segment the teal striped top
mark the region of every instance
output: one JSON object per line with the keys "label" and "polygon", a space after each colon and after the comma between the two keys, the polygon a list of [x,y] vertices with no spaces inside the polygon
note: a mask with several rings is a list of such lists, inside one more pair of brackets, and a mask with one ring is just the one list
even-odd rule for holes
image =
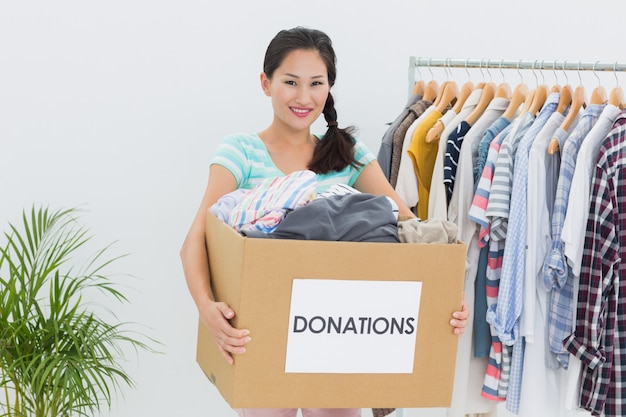
{"label": "teal striped top", "polygon": [[[273,162],[264,143],[257,134],[248,134],[238,133],[226,136],[218,146],[211,163],[221,165],[230,171],[236,179],[238,188],[250,189],[266,178],[281,177],[286,176]],[[333,184],[345,184],[353,186],[363,168],[376,158],[365,144],[357,139],[355,145],[355,159],[364,165],[358,168],[348,166],[342,170],[324,174],[317,174],[317,193],[324,192]]]}

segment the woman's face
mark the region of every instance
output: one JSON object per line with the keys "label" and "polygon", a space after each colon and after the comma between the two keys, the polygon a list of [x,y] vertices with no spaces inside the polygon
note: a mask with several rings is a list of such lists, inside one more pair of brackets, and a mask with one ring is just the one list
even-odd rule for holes
{"label": "woman's face", "polygon": [[290,128],[297,131],[309,129],[311,125],[321,114],[330,90],[326,65],[316,50],[294,50],[287,55],[280,66],[276,69],[271,80],[262,72],[261,81],[265,94],[271,98],[275,116],[275,121],[279,121]]}

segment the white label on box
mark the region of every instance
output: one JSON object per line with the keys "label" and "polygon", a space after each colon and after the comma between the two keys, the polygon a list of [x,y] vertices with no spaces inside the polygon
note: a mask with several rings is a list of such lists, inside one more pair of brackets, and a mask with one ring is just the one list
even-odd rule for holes
{"label": "white label on box", "polygon": [[412,373],[422,283],[411,281],[373,281],[351,280],[293,279],[285,368],[285,373]]}

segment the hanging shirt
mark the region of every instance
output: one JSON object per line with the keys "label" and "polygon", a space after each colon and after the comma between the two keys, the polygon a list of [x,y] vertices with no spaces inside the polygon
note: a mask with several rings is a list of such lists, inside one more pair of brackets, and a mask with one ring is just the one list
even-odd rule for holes
{"label": "hanging shirt", "polygon": [[[527,113],[519,117],[519,122],[515,125],[510,134],[505,137],[500,147],[497,157],[487,206],[486,215],[490,224],[489,237],[490,241],[504,241],[506,237],[510,205],[509,206],[513,174],[513,163],[517,146],[536,118],[532,114]],[[511,334],[513,322],[503,322],[504,316],[493,311],[487,313],[487,320],[494,325],[500,338],[504,343],[513,344],[516,336]],[[500,281],[500,288],[498,306],[502,304],[500,300],[512,294],[503,295],[502,281]],[[504,290],[511,291],[511,287],[505,287]]]}
{"label": "hanging shirt", "polygon": [[482,140],[484,135],[497,119],[500,118],[509,105],[510,99],[503,97],[497,97],[490,101],[488,106],[476,122],[464,135],[463,142],[465,144],[459,153],[458,158],[457,171],[455,177],[455,184],[458,183],[458,192],[454,193],[456,186],[451,189],[456,198],[450,197],[450,204],[454,209],[459,210],[466,211],[470,208],[475,189],[473,172],[478,154],[478,146]]}
{"label": "hanging shirt", "polygon": [[626,223],[626,214],[623,209],[626,204],[626,182],[622,181],[626,172],[626,117],[620,116],[599,151],[596,167],[591,185],[591,202],[584,247],[577,307],[578,313],[574,332],[564,342],[568,351],[583,362],[580,405],[594,414],[610,417],[626,415],[626,386],[623,382],[626,375],[625,363],[626,343],[626,296],[626,283],[624,279],[622,259],[626,259],[626,244],[623,231],[619,226]]}
{"label": "hanging shirt", "polygon": [[[448,219],[447,208],[448,204],[443,179],[444,179],[443,166],[447,139],[460,123],[468,117],[478,104],[483,88],[476,88],[471,93],[464,103],[460,111],[449,123],[445,123],[445,127],[439,140],[437,154],[432,176],[431,183],[428,206],[428,218]],[[441,119],[445,119],[450,112],[449,110]]]}
{"label": "hanging shirt", "polygon": [[569,202],[575,204],[569,206],[565,216],[561,238],[563,242],[563,251],[576,278],[580,275],[580,270],[585,232],[583,225],[587,224],[589,211],[590,185],[599,149],[621,111],[617,106],[608,104],[604,109],[596,122],[580,146],[570,189]]}
{"label": "hanging shirt", "polygon": [[431,112],[435,110],[435,106],[431,105],[411,124],[405,134],[405,136],[399,162],[399,168],[397,172],[397,181],[395,186],[395,190],[406,205],[414,211],[416,209],[418,201],[418,189],[417,178],[414,172],[413,163],[408,153],[408,149],[415,131],[419,125]]}
{"label": "hanging shirt", "polygon": [[549,311],[548,330],[548,340],[551,351],[557,355],[557,359],[561,366],[567,368],[568,354],[563,346],[562,341],[572,332],[573,284],[573,276],[567,265],[563,252],[563,246],[561,238],[561,232],[568,205],[570,188],[575,166],[576,158],[580,145],[595,123],[603,109],[604,105],[589,105],[581,116],[578,123],[565,142],[561,154],[561,161],[553,211],[551,221],[552,243],[550,251],[546,257],[543,267],[543,278],[544,286],[547,290],[552,289]]}
{"label": "hanging shirt", "polygon": [[513,171],[513,165],[516,150],[520,140],[535,120],[535,116],[527,112],[520,116],[520,120],[514,135],[509,135],[502,143],[497,159],[487,211],[487,216],[491,217],[491,227],[490,234],[492,240],[495,236],[500,239],[505,239],[507,230],[510,205],[510,199]]}
{"label": "hanging shirt", "polygon": [[[448,414],[449,416],[460,417],[469,413],[489,413],[495,411],[495,404],[481,396],[479,390],[474,387],[480,387],[484,379],[484,374],[487,363],[487,358],[475,358],[472,353],[473,342],[471,338],[461,338],[457,353],[457,361],[455,378],[453,390],[453,401]],[[459,228],[459,239],[467,244],[468,251],[466,257],[465,285],[464,287],[466,302],[469,306],[474,306],[475,282],[478,266],[478,261],[480,254],[480,248],[476,245],[477,238],[476,225],[467,218],[468,207],[455,211],[448,209],[448,220],[455,222]],[[468,143],[468,137],[485,116],[484,112],[466,136],[464,145]],[[473,334],[473,320],[465,327],[468,334]],[[464,187],[457,183],[454,188],[460,191]],[[457,181],[461,180],[462,174],[457,174]],[[442,194],[445,208],[445,189]],[[467,189],[468,193],[473,194],[473,189]],[[458,194],[464,200],[465,194]],[[458,169],[462,169],[461,162]],[[480,128],[476,130],[477,134]],[[468,114],[463,119],[467,118]]]}
{"label": "hanging shirt", "polygon": [[403,154],[405,153],[409,143],[405,143],[405,139],[407,135],[407,132],[414,123],[427,109],[431,107],[433,103],[431,101],[423,100],[418,100],[417,102],[409,107],[407,115],[399,125],[398,128],[394,131],[392,143],[392,151],[389,181],[394,189],[396,186]]}
{"label": "hanging shirt", "polygon": [[[467,243],[468,247],[466,259],[465,284],[465,291],[466,301],[470,306],[475,304],[474,297],[480,249],[476,243],[478,236],[476,224],[467,217],[474,192],[474,179],[472,175],[467,176],[466,171],[473,172],[473,162],[475,155],[475,147],[466,145],[479,142],[484,132],[502,113],[508,104],[508,99],[497,97],[492,99],[487,107],[466,135],[459,157],[459,164],[452,199],[448,208],[448,220],[453,221],[458,224],[460,240]],[[465,383],[462,388],[464,394],[457,395],[456,386],[453,392],[454,401],[463,401],[467,404],[472,404],[472,408],[468,406],[464,407],[465,414],[470,410],[478,410],[473,412],[487,412],[479,410],[493,410],[494,404],[480,395],[480,391],[471,388],[481,385],[485,377],[485,368],[487,364],[487,358],[471,358],[466,372]],[[465,342],[461,341],[461,351],[471,357],[472,340],[468,337]],[[466,329],[468,333],[473,333],[473,323],[469,323]],[[498,109],[498,103],[505,104]]]}
{"label": "hanging shirt", "polygon": [[[528,163],[526,249],[526,259],[524,285],[524,303],[521,334],[525,336],[530,343],[534,342],[534,330],[535,298],[537,291],[537,281],[543,278],[541,274],[544,259],[550,247],[551,241],[549,208],[553,207],[554,193],[548,192],[556,187],[547,185],[551,183],[556,184],[558,177],[558,168],[559,158],[558,154],[550,155],[548,151],[549,144],[555,133],[564,120],[565,115],[555,111],[550,116],[542,130],[538,133],[530,148],[528,156]],[[542,284],[538,289],[542,294],[546,294]]]}
{"label": "hanging shirt", "polygon": [[[525,344],[523,363],[523,377],[521,385],[519,413],[521,417],[533,417],[539,415],[562,415],[563,403],[554,400],[560,397],[561,385],[555,370],[546,367],[545,327],[548,295],[542,287],[537,290],[537,281],[544,257],[536,254],[547,252],[550,242],[548,211],[546,207],[547,196],[545,159],[558,160],[557,155],[548,155],[548,144],[563,121],[564,115],[558,112],[553,112],[535,138],[529,150],[528,159],[526,259],[522,316],[520,320],[520,333],[528,343]],[[546,214],[545,227],[538,227],[537,224],[543,224],[538,219],[538,213]]]}
{"label": "hanging shirt", "polygon": [[433,169],[437,152],[438,145],[437,141],[428,143],[425,141],[427,133],[443,115],[438,110],[434,109],[417,126],[411,139],[407,152],[411,159],[415,177],[417,178],[417,189],[418,195],[417,216],[422,220],[427,220],[428,214],[428,202]]}
{"label": "hanging shirt", "polygon": [[[526,254],[526,249],[528,160],[530,148],[534,140],[558,105],[560,94],[552,93],[547,98],[540,112],[530,127],[518,142],[517,150],[512,153],[513,167],[508,227],[500,280],[500,292],[496,311],[495,326],[499,336],[510,335],[507,344],[514,345],[507,399],[507,409],[515,414],[519,413],[521,387],[523,368],[524,343],[519,338],[520,319],[522,311]],[[499,326],[500,323],[507,323],[503,326]]]}
{"label": "hanging shirt", "polygon": [[443,180],[446,191],[447,200],[450,201],[454,187],[454,183],[457,169],[458,159],[460,153],[460,149],[466,134],[472,126],[465,121],[462,121],[454,132],[448,136],[446,151],[444,159],[444,180]]}
{"label": "hanging shirt", "polygon": [[505,129],[512,122],[504,117],[499,117],[485,132],[478,146],[478,152],[474,168],[474,175],[475,191],[477,187],[485,165],[490,145],[495,136]]}
{"label": "hanging shirt", "polygon": [[460,227],[466,230],[465,234],[473,234],[476,230],[476,226],[472,221],[468,221],[467,215],[470,209],[474,195],[474,166],[477,156],[478,146],[488,128],[499,118],[509,105],[510,100],[506,98],[498,97],[493,99],[473,126],[465,133],[464,144],[459,154],[456,180],[457,186],[454,187],[448,210],[450,220],[456,221]]}
{"label": "hanging shirt", "polygon": [[409,108],[419,100],[421,100],[422,95],[418,94],[411,94],[403,110],[389,126],[383,136],[377,156],[377,160],[386,177],[390,182],[391,174],[391,165],[394,134],[402,122],[409,114]]}
{"label": "hanging shirt", "polygon": [[[535,118],[532,114],[526,113],[520,117],[514,129],[503,141],[498,154],[493,180],[486,213],[490,223],[490,255],[492,262],[498,269],[490,271],[500,280],[499,285],[498,301],[495,310],[489,309],[486,317],[489,324],[493,325],[495,330],[503,344],[502,349],[502,369],[498,391],[499,397],[506,397],[508,392],[511,364],[512,347],[515,341],[515,336],[511,332],[514,323],[498,322],[497,317],[503,318],[496,313],[500,307],[503,291],[511,291],[511,286],[503,288],[501,278],[502,259],[504,252],[508,221],[513,162],[518,143],[532,124]],[[505,330],[509,330],[508,334]]]}
{"label": "hanging shirt", "polygon": [[[496,308],[497,302],[499,282],[499,274],[495,277],[493,271],[499,270],[499,266],[493,264],[493,259],[498,259],[497,255],[493,255],[487,245],[488,239],[489,223],[485,214],[491,186],[491,182],[500,145],[511,129],[511,124],[493,138],[490,144],[489,152],[482,175],[472,202],[468,217],[480,226],[479,235],[477,243],[482,250],[487,249],[487,267],[485,273],[485,290],[487,310]],[[490,324],[491,343],[488,362],[481,394],[485,398],[494,401],[505,401],[497,394],[502,370],[502,345],[493,326]]]}
{"label": "hanging shirt", "polygon": [[[467,239],[471,236],[472,242],[477,240],[477,226],[467,215],[470,210],[474,194],[473,167],[476,157],[478,145],[487,129],[499,118],[509,105],[510,99],[502,97],[496,97],[491,100],[480,116],[471,127],[465,120],[459,125],[463,139],[458,157],[454,158],[458,161],[455,179],[450,188],[448,215],[449,219],[456,222],[463,231],[463,236]],[[468,249],[467,262],[477,266],[473,276],[469,278],[474,284],[475,292],[481,294],[480,300],[484,295],[485,288],[487,261],[487,253],[482,254],[485,262],[480,262],[482,250],[478,250],[474,247]],[[474,334],[489,335],[489,326],[485,319],[487,306],[485,302],[479,304],[476,299],[473,308],[475,321]],[[490,348],[490,337],[475,337],[475,352],[480,351],[488,352]],[[464,125],[468,127],[467,131],[463,132]],[[481,380],[484,376],[481,371]],[[449,143],[453,134],[448,139]]]}
{"label": "hanging shirt", "polygon": [[[591,179],[594,175],[595,165],[600,147],[612,128],[621,111],[618,107],[608,104],[605,108],[581,145],[576,160],[576,167],[572,180],[569,199],[570,205],[565,216],[561,237],[563,242],[563,250],[572,273],[574,276],[573,299],[577,301],[578,288],[586,228],[581,226],[587,224],[589,213]],[[575,356],[570,355],[568,359],[568,383],[566,389],[566,406],[570,409],[576,409],[578,405],[580,388],[580,372],[582,365],[581,361]],[[572,308],[572,323],[576,322],[576,308]]]}

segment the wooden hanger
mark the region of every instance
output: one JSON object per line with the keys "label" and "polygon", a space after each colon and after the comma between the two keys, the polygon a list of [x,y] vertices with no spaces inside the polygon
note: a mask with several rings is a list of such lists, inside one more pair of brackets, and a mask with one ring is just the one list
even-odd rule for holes
{"label": "wooden hanger", "polygon": [[501,82],[498,86],[495,92],[495,97],[498,98],[510,98],[512,93],[511,88],[509,84],[505,82]]}
{"label": "wooden hanger", "polygon": [[552,86],[549,93],[556,93],[561,92],[561,86],[557,84],[556,84]]}
{"label": "wooden hanger", "polygon": [[[561,124],[560,128],[566,131],[568,131],[571,126],[572,122],[575,120],[580,109],[585,103],[585,93],[584,86],[580,85],[575,89],[572,99],[569,112]],[[551,139],[548,149],[548,153],[552,155],[559,151],[559,140],[555,137]]]}
{"label": "wooden hanger", "polygon": [[616,84],[611,90],[609,96],[608,103],[613,105],[617,107],[622,111],[626,105],[626,101],[624,96],[624,92],[622,88],[618,83],[619,81],[616,74],[616,64],[614,67],[614,73]]}
{"label": "wooden hanger", "polygon": [[437,96],[437,95],[439,91],[439,85],[437,81],[433,80],[430,80],[426,85],[426,87],[422,99],[425,100],[433,102]]}
{"label": "wooden hanger", "polygon": [[558,104],[557,105],[556,112],[564,115],[568,108],[572,102],[572,89],[570,85],[565,85],[561,90]]}
{"label": "wooden hanger", "polygon": [[547,85],[540,85],[535,89],[535,93],[533,97],[532,101],[528,109],[528,110],[533,116],[537,115],[543,106],[547,98],[548,90]]}
{"label": "wooden hanger", "polygon": [[442,114],[444,113],[446,109],[456,98],[458,91],[457,83],[453,81],[449,81],[442,90],[438,97],[436,105],[435,110]]}
{"label": "wooden hanger", "polygon": [[592,93],[590,99],[590,104],[605,104],[607,101],[607,96],[605,88],[603,86],[599,85],[592,90]]}
{"label": "wooden hanger", "polygon": [[617,107],[622,110],[624,109],[626,101],[624,95],[623,89],[619,86],[614,86],[616,87],[613,87],[609,95],[608,103],[613,105]]}
{"label": "wooden hanger", "polygon": [[531,90],[526,97],[523,104],[520,114],[524,114],[528,112],[533,102],[534,97],[536,93],[536,90]]}
{"label": "wooden hanger", "polygon": [[459,114],[463,106],[467,99],[471,94],[474,89],[474,84],[470,81],[468,81],[463,84],[458,94],[457,100],[452,110],[455,114]]}
{"label": "wooden hanger", "polygon": [[508,120],[511,120],[521,105],[525,102],[526,98],[529,93],[529,90],[526,84],[520,82],[515,88],[512,94],[511,99],[509,105],[505,111],[502,116]]}
{"label": "wooden hanger", "polygon": [[420,95],[424,96],[423,95],[425,90],[425,82],[422,80],[418,80],[414,85],[413,90],[413,94]]}
{"label": "wooden hanger", "polygon": [[604,87],[600,83],[600,79],[595,72],[595,63],[592,71],[598,80],[598,86],[593,89],[591,95],[590,100],[590,104],[606,104],[607,100],[607,95]]}
{"label": "wooden hanger", "polygon": [[439,89],[438,93],[433,101],[433,106],[437,107],[438,106],[444,92],[446,88],[450,81],[445,80],[439,87]]}
{"label": "wooden hanger", "polygon": [[495,83],[486,83],[482,90],[482,92],[476,107],[472,111],[464,120],[471,126],[475,124],[475,123],[482,114],[489,104],[493,99],[495,95],[496,87]]}
{"label": "wooden hanger", "polygon": [[[467,81],[462,85],[460,90],[457,96],[455,104],[451,110],[454,114],[458,114],[462,108],[465,102],[474,89],[474,85],[471,81]],[[434,126],[428,131],[425,139],[426,143],[430,143],[434,141],[438,141],[445,127],[441,120],[437,120]]]}

